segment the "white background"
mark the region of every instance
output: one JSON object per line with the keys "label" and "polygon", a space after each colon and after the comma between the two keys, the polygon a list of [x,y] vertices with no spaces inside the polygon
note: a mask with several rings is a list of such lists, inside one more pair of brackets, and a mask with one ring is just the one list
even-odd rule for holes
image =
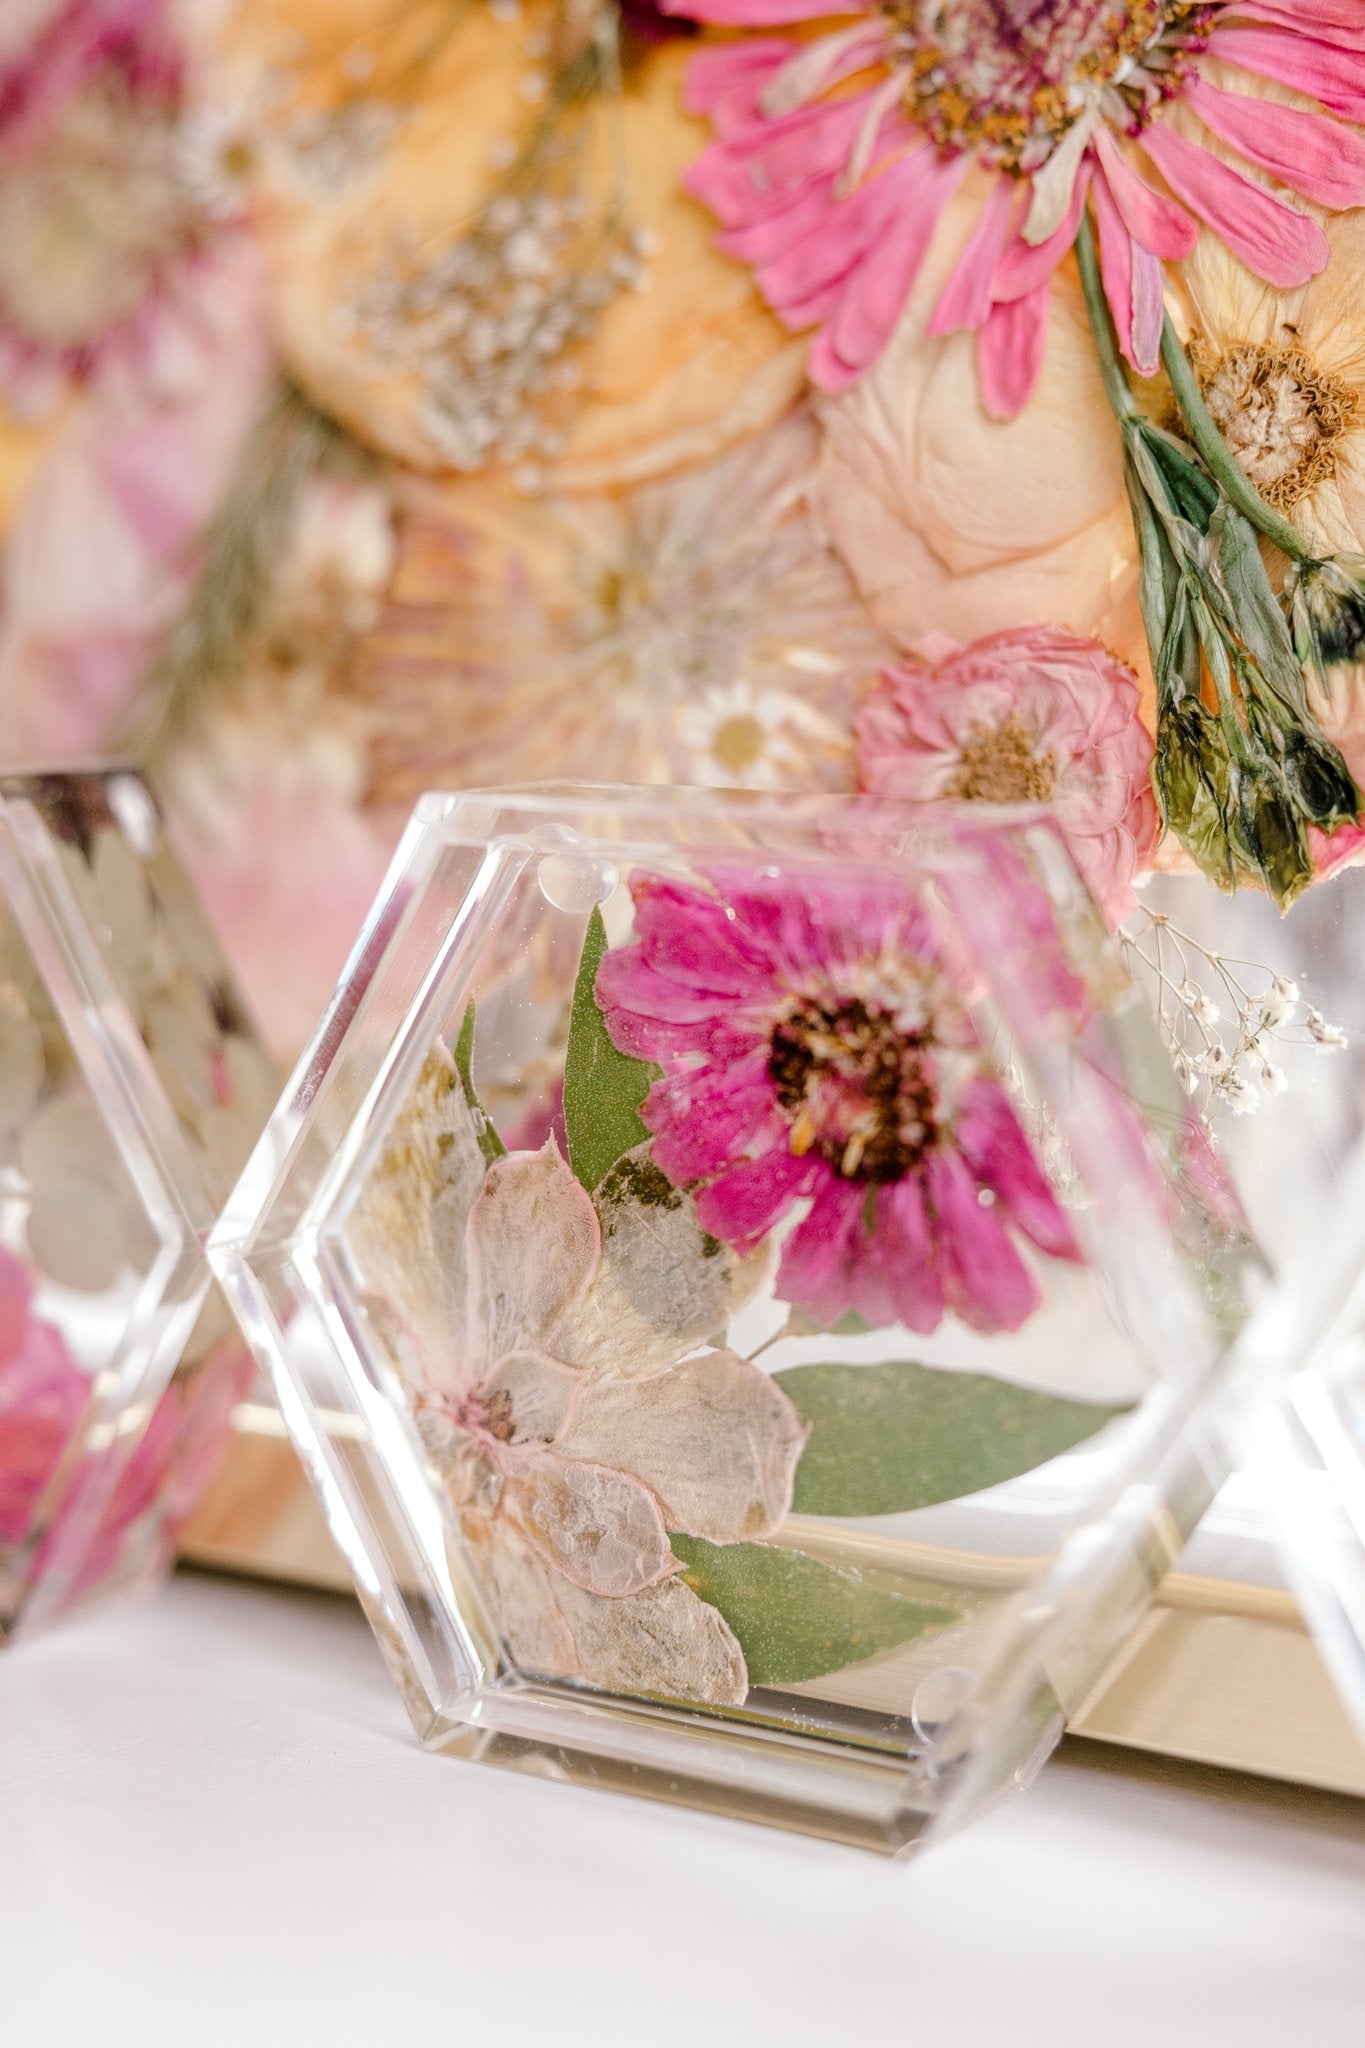
{"label": "white background", "polygon": [[109,1614],[0,1657],[0,2043],[12,2048],[463,2048],[491,2042],[570,2048],[1082,2048],[1365,2048],[1365,1805],[1068,1745],[1028,1795],[907,1865],[749,1826],[421,1754],[357,1609],[349,1601],[185,1575],[147,1605]]}

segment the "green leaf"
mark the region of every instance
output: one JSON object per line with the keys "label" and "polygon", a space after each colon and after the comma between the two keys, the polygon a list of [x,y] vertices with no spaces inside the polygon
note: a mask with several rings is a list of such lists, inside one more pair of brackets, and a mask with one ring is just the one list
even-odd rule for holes
{"label": "green leaf", "polygon": [[639,1117],[639,1108],[660,1070],[619,1052],[611,1042],[595,994],[597,972],[608,942],[600,910],[594,908],[590,917],[573,998],[565,1066],[564,1113],[571,1169],[590,1193],[622,1155],[648,1140],[651,1135]]}
{"label": "green leaf", "polygon": [[1093,1434],[1125,1408],[1062,1399],[982,1375],[934,1370],[918,1363],[894,1362],[871,1365],[811,1364],[777,1372],[774,1378],[812,1429],[796,1473],[794,1510],[808,1515],[867,1516],[910,1511],[977,1492],[1040,1466]]}
{"label": "green leaf", "polygon": [[479,1145],[485,1159],[489,1163],[506,1154],[506,1147],[478,1097],[472,1078],[472,1067],[475,1026],[475,1004],[472,998],[467,1006],[453,1051],[454,1060],[461,1079],[467,1104],[473,1115]]}
{"label": "green leaf", "polygon": [[912,1639],[927,1629],[959,1619],[952,1609],[887,1592],[856,1573],[835,1569],[804,1553],[762,1544],[713,1545],[702,1539],[673,1534],[669,1542],[684,1566],[683,1579],[699,1597],[719,1610],[740,1643],[753,1686],[788,1685],[840,1670]]}

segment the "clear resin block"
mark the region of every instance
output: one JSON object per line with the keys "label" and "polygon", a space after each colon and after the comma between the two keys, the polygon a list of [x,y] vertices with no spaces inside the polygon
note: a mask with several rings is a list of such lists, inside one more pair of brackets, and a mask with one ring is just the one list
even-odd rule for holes
{"label": "clear resin block", "polygon": [[209,1226],[263,1123],[276,1089],[267,1057],[242,1014],[216,943],[168,844],[149,790],[128,771],[0,776],[0,1642],[162,1569],[222,1443],[231,1410],[255,1370],[210,1277],[202,1248]]}
{"label": "clear resin block", "polygon": [[438,1749],[564,1779],[626,1789],[895,1850],[1028,1777],[1209,1496],[1200,1430],[1258,1258],[1168,1058],[1051,825],[975,807],[916,810],[845,798],[743,798],[653,789],[533,790],[423,798],[336,996],[212,1237],[209,1254],[262,1361],[423,1739]]}

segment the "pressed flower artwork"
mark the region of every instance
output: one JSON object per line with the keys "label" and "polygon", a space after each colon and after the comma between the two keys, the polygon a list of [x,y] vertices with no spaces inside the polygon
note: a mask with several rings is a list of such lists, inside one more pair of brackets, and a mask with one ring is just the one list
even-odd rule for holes
{"label": "pressed flower artwork", "polygon": [[4,778],[0,788],[0,1158],[6,1198],[0,1224],[0,1641],[169,1567],[182,1528],[224,1445],[231,1411],[254,1382],[254,1365],[215,1298],[193,1229],[203,1230],[263,1119],[272,1075],[197,908],[165,847],[152,798],[134,776],[117,774]]}
{"label": "pressed flower artwork", "polygon": [[[341,994],[212,1237],[209,1255],[269,1372],[422,1736],[435,1748],[777,1818],[891,1849],[925,1827],[998,1743],[1012,1775],[1045,1747],[1113,1606],[1103,1594],[1060,1656],[1037,1665],[1032,1633],[1110,1566],[1131,1589],[1132,1548],[1108,1507],[1185,1411],[1167,1376],[1171,1357],[1211,1369],[1237,1320],[1244,1227],[1075,865],[1099,823],[1118,876],[1136,768],[1120,732],[1087,724],[1098,664],[1082,650],[1038,641],[1018,716],[1079,791],[1069,835],[962,795],[934,804],[610,786],[423,799]],[[1100,804],[1092,755],[1113,741],[1124,800]],[[982,726],[1002,701],[988,667],[973,713]]]}
{"label": "pressed flower artwork", "polygon": [[[1094,1288],[1084,1209],[1058,1132],[1004,1073],[975,1020],[975,978],[946,936],[929,887],[852,857],[784,865],[697,854],[687,870],[639,863],[624,884],[566,838],[543,862],[540,909],[515,913],[484,981],[427,1051],[349,1211],[344,1236],[358,1322],[414,1433],[413,1444],[514,1673],[612,1694],[739,1708],[759,1689],[815,1682],[952,1637],[965,1615],[940,1589],[852,1567],[838,1541],[803,1542],[804,1521],[907,1515],[1018,1477],[1088,1440],[1130,1405],[1122,1396],[1059,1391],[1011,1368],[1011,1346],[1065,1294]],[[545,1047],[522,1057],[549,1109],[493,1116],[489,1103],[518,1104],[515,1049],[529,1013],[503,992],[513,933],[527,948]],[[1092,671],[1068,648],[1033,645],[1036,664],[1058,663],[1065,706],[1044,733],[1058,752],[1083,715]],[[572,989],[542,920],[585,888],[612,901],[587,913]],[[1060,955],[1040,979],[1054,1028],[1085,1032],[1094,1001]],[[1049,902],[1036,878],[1011,899],[1011,915],[1048,952]],[[1101,818],[1119,836],[1131,795]],[[1094,764],[1074,741],[1081,778]]]}

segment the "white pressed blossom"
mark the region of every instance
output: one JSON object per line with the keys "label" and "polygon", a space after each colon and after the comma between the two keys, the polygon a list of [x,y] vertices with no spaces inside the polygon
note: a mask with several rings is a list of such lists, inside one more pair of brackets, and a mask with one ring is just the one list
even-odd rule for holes
{"label": "white pressed blossom", "polygon": [[550,1139],[540,1151],[511,1152],[486,1165],[464,1088],[451,1056],[439,1045],[429,1058],[352,1220],[351,1241],[366,1285],[371,1325],[398,1370],[430,1461],[445,1490],[514,1662],[524,1671],[629,1692],[736,1705],[749,1688],[743,1653],[727,1622],[683,1583],[667,1534],[672,1529],[722,1544],[771,1536],[786,1516],[805,1430],[788,1398],[756,1364],[708,1346],[755,1275],[700,1230],[691,1198],[671,1188],[642,1151],[625,1155],[590,1198]]}

